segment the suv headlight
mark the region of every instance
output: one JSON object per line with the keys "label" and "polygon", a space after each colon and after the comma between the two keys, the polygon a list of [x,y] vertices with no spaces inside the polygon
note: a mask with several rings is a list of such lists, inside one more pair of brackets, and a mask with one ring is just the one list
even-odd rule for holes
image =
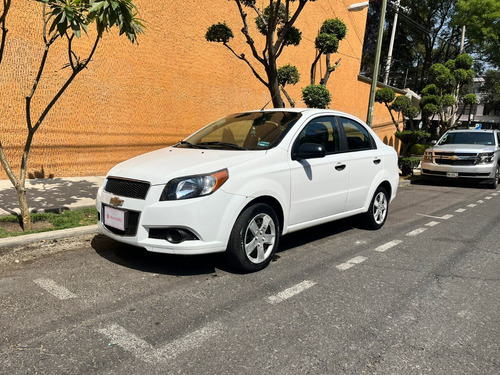
{"label": "suv headlight", "polygon": [[174,179],[167,183],[160,197],[160,201],[177,200],[186,199],[204,196],[211,194],[221,187],[229,177],[227,169],[224,169],[210,174],[204,175],[188,176]]}
{"label": "suv headlight", "polygon": [[430,162],[432,161],[432,151],[425,151],[423,157],[423,161]]}
{"label": "suv headlight", "polygon": [[485,164],[492,163],[494,158],[494,153],[492,152],[488,153],[479,153],[478,156],[478,164]]}

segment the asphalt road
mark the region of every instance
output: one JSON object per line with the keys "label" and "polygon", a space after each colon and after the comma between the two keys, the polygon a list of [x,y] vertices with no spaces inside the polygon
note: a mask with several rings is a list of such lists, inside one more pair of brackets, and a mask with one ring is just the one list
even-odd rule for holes
{"label": "asphalt road", "polygon": [[100,236],[82,236],[67,240],[49,241],[12,253],[0,262],[0,374],[399,374],[500,374],[500,192],[474,186],[421,184],[402,188],[392,204],[387,224],[380,231],[367,231],[360,226],[357,219],[349,219],[283,237],[278,255],[268,268],[258,273],[242,275],[227,267],[221,255],[182,257],[154,254],[119,244]]}

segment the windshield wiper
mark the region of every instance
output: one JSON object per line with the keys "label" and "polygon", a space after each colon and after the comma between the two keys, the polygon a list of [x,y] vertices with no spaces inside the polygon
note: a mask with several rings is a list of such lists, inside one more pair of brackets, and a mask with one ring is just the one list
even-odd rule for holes
{"label": "windshield wiper", "polygon": [[182,145],[183,146],[187,146],[189,148],[201,148],[206,149],[207,147],[200,146],[197,144],[193,144],[187,141],[180,141],[176,146]]}
{"label": "windshield wiper", "polygon": [[242,147],[235,144],[223,142],[202,142],[194,145],[195,146],[218,146],[225,147],[233,149],[242,150],[247,150],[247,149]]}

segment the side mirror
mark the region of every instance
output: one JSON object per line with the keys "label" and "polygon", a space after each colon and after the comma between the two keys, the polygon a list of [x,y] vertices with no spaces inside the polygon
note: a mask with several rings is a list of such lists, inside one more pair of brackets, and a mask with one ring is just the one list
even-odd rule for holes
{"label": "side mirror", "polygon": [[292,153],[292,159],[297,160],[317,158],[323,158],[326,154],[326,150],[324,146],[320,144],[312,143],[303,143],[299,148],[297,152]]}
{"label": "side mirror", "polygon": [[437,140],[433,140],[429,143],[434,146],[435,145],[437,144]]}

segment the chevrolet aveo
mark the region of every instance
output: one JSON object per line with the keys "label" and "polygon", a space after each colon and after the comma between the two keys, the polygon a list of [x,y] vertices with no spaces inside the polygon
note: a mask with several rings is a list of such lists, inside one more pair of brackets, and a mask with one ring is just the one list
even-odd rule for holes
{"label": "chevrolet aveo", "polygon": [[371,229],[380,229],[386,221],[390,201],[395,197],[399,179],[396,151],[382,142],[372,130],[355,117],[338,111],[311,109],[275,109],[234,114],[212,123],[175,145],[139,156],[119,164],[111,169],[97,195],[96,206],[99,213],[99,231],[110,238],[155,252],[188,255],[225,252],[231,264],[245,272],[257,271],[268,265],[277,249],[280,237],[291,232],[354,215],[361,215]]}

